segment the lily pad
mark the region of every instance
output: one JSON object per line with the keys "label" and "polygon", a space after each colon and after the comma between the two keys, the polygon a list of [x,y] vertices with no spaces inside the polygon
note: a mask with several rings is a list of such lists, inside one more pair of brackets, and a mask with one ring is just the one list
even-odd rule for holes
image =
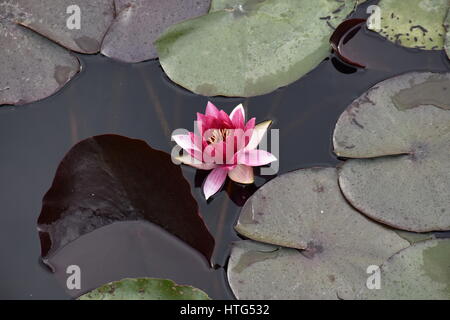
{"label": "lily pad", "polygon": [[207,13],[210,7],[211,0],[122,0],[116,1],[116,6],[118,11],[117,16],[104,39],[102,47],[102,54],[115,59],[127,62],[140,62],[146,60],[157,58],[157,53],[153,43],[167,27],[178,22],[205,14]]}
{"label": "lily pad", "polygon": [[431,240],[418,243],[398,253],[385,262],[381,267],[381,288],[370,290],[366,288],[358,295],[358,299],[390,299],[427,300],[450,299],[450,239],[442,240]]}
{"label": "lily pad", "polygon": [[79,300],[210,300],[207,294],[195,287],[178,285],[171,280],[148,278],[139,278],[137,279],[122,279],[124,280],[109,283],[86,294],[80,297]]}
{"label": "lily pad", "polygon": [[27,12],[23,11],[16,1],[0,2],[0,47],[3,51],[0,55],[0,67],[2,71],[0,77],[0,105],[7,104],[18,105],[39,100],[51,95],[61,88],[79,71],[80,67],[78,59],[56,44],[17,24],[16,21],[28,16]]}
{"label": "lily pad", "polygon": [[[13,0],[12,3],[16,3],[18,7],[23,14],[19,17],[18,22],[27,27],[63,46],[76,52],[93,54],[99,52],[102,41],[115,15],[113,0],[41,0],[37,1],[23,0]],[[68,10],[73,5],[78,6],[80,15],[80,28],[69,28],[71,17],[77,14],[76,11]]]}
{"label": "lily pad", "polygon": [[450,184],[450,73],[439,74],[427,73],[409,73],[379,83],[353,102],[341,116],[338,121],[334,133],[334,147],[336,155],[348,158],[370,158],[347,160],[340,170],[339,181],[344,196],[361,212],[376,220],[400,229],[419,232],[450,230],[450,199],[448,195]]}
{"label": "lily pad", "polygon": [[401,237],[406,240],[411,244],[415,244],[415,243],[433,239],[437,238],[436,237],[436,233],[430,232],[426,233],[422,233],[410,232],[402,230],[395,230],[396,233]]}
{"label": "lily pad", "polygon": [[366,19],[348,19],[339,25],[331,36],[330,41],[331,46],[338,57],[345,62],[358,67],[364,68],[365,66],[361,60],[359,62],[360,58],[357,51],[355,54],[355,51],[347,48],[347,44],[351,41],[355,34],[359,32],[363,28],[366,23]]}
{"label": "lily pad", "polygon": [[151,148],[143,141],[115,135],[102,135],[87,139],[74,146],[65,157],[59,166],[51,188],[44,197],[42,210],[37,223],[41,240],[42,256],[44,260],[70,242],[87,233],[112,223],[124,221],[147,221],[155,224],[176,236],[201,253],[210,261],[214,246],[214,239],[208,230],[199,214],[197,203],[192,196],[190,186],[183,176],[180,167],[172,163],[170,155]]}
{"label": "lily pad", "polygon": [[444,26],[446,31],[445,48],[445,50],[449,59],[450,59],[450,9],[449,9],[447,14]]}
{"label": "lily pad", "polygon": [[369,27],[390,41],[405,47],[432,50],[442,50],[444,45],[444,37],[445,31],[443,25],[446,13],[449,6],[448,0],[380,0],[378,5],[381,10],[381,30],[376,30],[374,24]]}
{"label": "lily pad", "polygon": [[[212,0],[211,3],[211,7],[210,12],[213,12],[225,9],[233,9],[233,8],[243,4],[245,3],[241,0]],[[264,0],[254,0],[253,3],[262,2],[266,0]]]}
{"label": "lily pad", "polygon": [[314,168],[295,171],[278,177],[265,184],[247,202],[243,208],[236,229],[241,234],[251,239],[276,245],[269,245],[251,241],[238,242],[233,248],[228,269],[228,276],[231,287],[238,299],[352,299],[366,283],[368,265],[380,265],[396,252],[409,246],[408,242],[400,237],[394,232],[368,219],[352,208],[344,199],[339,189],[337,181],[337,173],[335,168]]}
{"label": "lily pad", "polygon": [[[332,0],[243,0],[231,2],[227,1],[213,2],[213,9],[225,8],[201,17],[172,26],[155,42],[163,69],[172,81],[196,93],[208,96],[242,96],[246,97],[264,94],[297,80],[317,66],[329,53],[330,49],[328,41],[335,27],[352,12],[357,1],[347,1],[343,2]],[[234,6],[229,10],[229,3]]]}

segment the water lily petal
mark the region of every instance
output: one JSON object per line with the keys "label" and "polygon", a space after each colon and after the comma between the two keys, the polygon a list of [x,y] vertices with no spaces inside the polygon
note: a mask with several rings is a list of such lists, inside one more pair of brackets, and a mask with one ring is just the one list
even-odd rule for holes
{"label": "water lily petal", "polygon": [[276,161],[277,159],[274,155],[264,150],[252,149],[254,150],[244,150],[238,153],[237,156],[237,162],[240,164],[244,164],[248,166],[261,166]]}
{"label": "water lily petal", "polygon": [[234,128],[233,122],[231,120],[229,116],[225,111],[221,110],[219,112],[219,116],[217,119],[219,122],[219,126],[215,127],[215,129],[228,128],[232,129],[233,128]]}
{"label": "water lily petal", "polygon": [[255,128],[256,118],[255,119],[254,117],[250,119],[245,126],[245,130],[253,129]]}
{"label": "water lily petal", "polygon": [[177,157],[175,159],[181,162],[186,165],[188,165],[197,169],[206,170],[211,170],[217,167],[216,166],[216,165],[212,163],[202,163],[201,161],[190,155],[185,155]]}
{"label": "water lily petal", "polygon": [[252,135],[249,142],[245,148],[249,150],[256,149],[259,144],[263,138],[272,122],[273,121],[269,120],[260,123],[254,127],[253,132],[252,130]]}
{"label": "water lily petal", "polygon": [[235,129],[228,131],[230,132],[225,141],[226,145],[227,157],[225,158],[229,159],[230,158],[230,154],[233,155],[239,151],[245,148],[246,146],[250,140],[252,132],[250,131],[245,132],[243,129]]}
{"label": "water lily petal", "polygon": [[206,199],[218,192],[222,186],[223,186],[227,176],[228,170],[226,167],[216,167],[218,168],[213,169],[206,179],[206,180],[203,187],[203,191]]}
{"label": "water lily petal", "polygon": [[245,125],[245,111],[242,104],[237,105],[234,109],[230,114],[230,116],[229,116],[235,128],[241,128],[243,129]]}
{"label": "water lily petal", "polygon": [[205,113],[206,116],[211,116],[217,118],[219,117],[219,111],[217,107],[212,103],[208,101],[208,102]]}
{"label": "water lily petal", "polygon": [[200,150],[202,150],[205,146],[207,144],[201,136],[197,135],[192,132],[189,133],[192,142],[193,142],[196,147]]}
{"label": "water lily petal", "polygon": [[193,150],[197,151],[201,151],[202,150],[198,148],[192,140],[191,135],[189,134],[181,134],[179,135],[173,135],[172,138],[180,147],[187,151]]}
{"label": "water lily petal", "polygon": [[202,136],[203,136],[203,132],[206,130],[207,126],[208,119],[207,118],[204,114],[198,113],[197,114],[197,118],[196,123],[198,130],[199,134]]}
{"label": "water lily petal", "polygon": [[208,130],[209,129],[215,129],[220,128],[220,124],[221,122],[219,119],[212,116],[206,115],[200,114],[202,113],[197,113],[197,125],[199,132],[200,135],[203,136],[204,132]]}
{"label": "water lily petal", "polygon": [[238,165],[233,169],[228,172],[228,177],[232,180],[239,183],[246,184],[250,184],[254,182],[254,176],[253,167],[248,166],[240,164],[241,165]]}

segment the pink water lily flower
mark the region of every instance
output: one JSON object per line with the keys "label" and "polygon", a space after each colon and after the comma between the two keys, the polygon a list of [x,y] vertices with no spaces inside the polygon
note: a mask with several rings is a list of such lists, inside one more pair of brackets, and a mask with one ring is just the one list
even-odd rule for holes
{"label": "pink water lily flower", "polygon": [[211,170],[204,184],[203,189],[206,199],[219,191],[224,184],[227,176],[232,180],[239,183],[250,184],[254,182],[253,167],[265,165],[277,160],[274,155],[264,150],[257,149],[257,148],[272,121],[265,121],[255,126],[255,117],[246,122],[244,109],[242,105],[238,105],[229,115],[223,110],[219,110],[212,103],[208,102],[205,114],[197,113],[196,130],[187,134],[173,135],[172,138],[185,152],[176,159],[180,162],[198,169]]}

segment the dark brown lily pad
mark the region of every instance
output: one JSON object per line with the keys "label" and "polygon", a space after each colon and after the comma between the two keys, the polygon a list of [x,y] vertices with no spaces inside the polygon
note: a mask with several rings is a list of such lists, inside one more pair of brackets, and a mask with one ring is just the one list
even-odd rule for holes
{"label": "dark brown lily pad", "polygon": [[19,20],[28,17],[28,12],[22,11],[17,1],[0,2],[0,67],[1,71],[0,78],[0,105],[7,104],[18,105],[39,100],[51,95],[62,87],[79,71],[80,67],[78,59],[56,44],[25,28],[15,23]]}
{"label": "dark brown lily pad", "polygon": [[335,168],[314,168],[295,171],[278,177],[268,182],[249,199],[243,208],[236,229],[241,234],[253,240],[274,244],[270,245],[252,241],[239,242],[233,247],[228,269],[228,277],[232,290],[238,299],[352,299],[366,283],[368,265],[380,265],[396,252],[409,246],[409,242],[403,239],[394,232],[368,219],[351,207],[342,196],[337,183],[338,176]]}
{"label": "dark brown lily pad", "polygon": [[191,194],[190,186],[183,176],[180,167],[173,164],[170,155],[151,148],[143,141],[115,135],[103,135],[87,139],[74,146],[65,157],[59,166],[53,183],[43,200],[43,206],[38,222],[38,228],[41,240],[42,256],[45,260],[63,246],[83,235],[97,229],[115,222],[128,221],[147,221],[158,225],[187,243],[210,260],[214,247],[214,239],[209,232],[198,212],[198,206]]}
{"label": "dark brown lily pad", "polygon": [[427,73],[409,73],[379,83],[353,102],[339,118],[334,134],[334,147],[336,155],[348,158],[358,158],[346,161],[340,170],[339,180],[342,191],[347,199],[360,211],[374,219],[400,229],[418,232],[450,230],[450,198],[447,193],[450,188],[450,73],[439,74]]}
{"label": "dark brown lily pad", "polygon": [[101,50],[103,55],[119,60],[127,62],[140,62],[146,60],[157,58],[157,53],[153,43],[165,29],[171,25],[187,19],[199,16],[207,13],[210,7],[211,0],[120,0],[116,0],[117,16],[104,39]]}
{"label": "dark brown lily pad", "polygon": [[[113,0],[41,0],[37,1],[23,0],[13,0],[12,3],[16,3],[18,8],[24,14],[19,17],[18,22],[57,43],[71,50],[78,52],[91,54],[99,52],[102,40],[112,21],[115,14],[114,9]],[[75,5],[80,9],[80,28],[68,28],[68,19],[75,13],[72,11],[67,12],[69,7]]]}
{"label": "dark brown lily pad", "polygon": [[364,27],[366,23],[366,19],[350,19],[346,20],[338,26],[332,35],[330,39],[330,43],[333,49],[337,56],[345,62],[357,67],[364,68],[365,64],[361,61],[358,61],[362,58],[358,57],[358,53],[353,50],[347,45],[351,40],[356,33],[360,31]]}

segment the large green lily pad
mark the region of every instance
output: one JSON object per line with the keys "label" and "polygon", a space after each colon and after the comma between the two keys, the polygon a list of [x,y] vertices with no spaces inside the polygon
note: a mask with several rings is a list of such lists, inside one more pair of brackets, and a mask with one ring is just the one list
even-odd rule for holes
{"label": "large green lily pad", "polygon": [[446,13],[449,6],[448,0],[380,0],[379,5],[381,12],[381,30],[375,30],[375,25],[369,26],[390,41],[406,47],[433,50],[442,50],[444,46],[444,35],[445,31],[443,25]]}
{"label": "large green lily pad", "polygon": [[381,285],[380,289],[374,289],[370,290],[366,288],[357,296],[361,299],[407,299],[420,300],[427,299],[434,300],[441,299],[450,300],[450,239],[442,240],[431,240],[418,243],[398,253],[385,262],[381,267]]}
{"label": "large green lily pad", "polygon": [[376,220],[401,229],[419,232],[446,230],[450,229],[450,199],[448,192],[450,185],[450,73],[441,74],[425,73],[410,73],[381,82],[353,102],[341,116],[337,123],[334,134],[334,148],[337,155],[349,158],[370,158],[347,160],[340,170],[339,181],[343,194],[357,209]]}
{"label": "large green lily pad", "polygon": [[79,298],[81,300],[209,300],[208,295],[199,289],[189,286],[184,286],[178,285],[171,280],[147,278],[139,278],[137,279],[122,279],[124,280],[109,283],[84,295]]}
{"label": "large green lily pad", "polygon": [[[337,173],[335,168],[314,168],[295,171],[278,177],[265,184],[247,202],[243,208],[236,229],[241,234],[251,239],[276,245],[269,245],[251,241],[238,242],[233,248],[228,269],[228,276],[231,287],[238,299],[352,299],[366,282],[368,276],[366,272],[369,265],[380,265],[396,252],[409,246],[409,242],[401,238],[394,232],[368,219],[352,208],[344,199],[339,189],[337,181]],[[279,245],[298,249],[280,248]]]}
{"label": "large green lily pad", "polygon": [[243,0],[212,2],[213,10],[220,9],[202,17],[184,22],[171,27],[155,42],[163,69],[171,80],[193,92],[208,96],[252,96],[264,94],[291,83],[310,71],[329,55],[329,39],[334,27],[344,20],[346,16],[352,12],[357,1],[316,0]]}
{"label": "large green lily pad", "polygon": [[79,70],[80,66],[79,61],[67,51],[56,44],[49,41],[36,33],[21,26],[16,23],[19,19],[23,19],[29,15],[26,11],[23,11],[16,1],[2,1],[0,5],[0,46],[1,50],[0,59],[0,105],[7,104],[18,105],[42,99],[54,93],[64,86]]}

